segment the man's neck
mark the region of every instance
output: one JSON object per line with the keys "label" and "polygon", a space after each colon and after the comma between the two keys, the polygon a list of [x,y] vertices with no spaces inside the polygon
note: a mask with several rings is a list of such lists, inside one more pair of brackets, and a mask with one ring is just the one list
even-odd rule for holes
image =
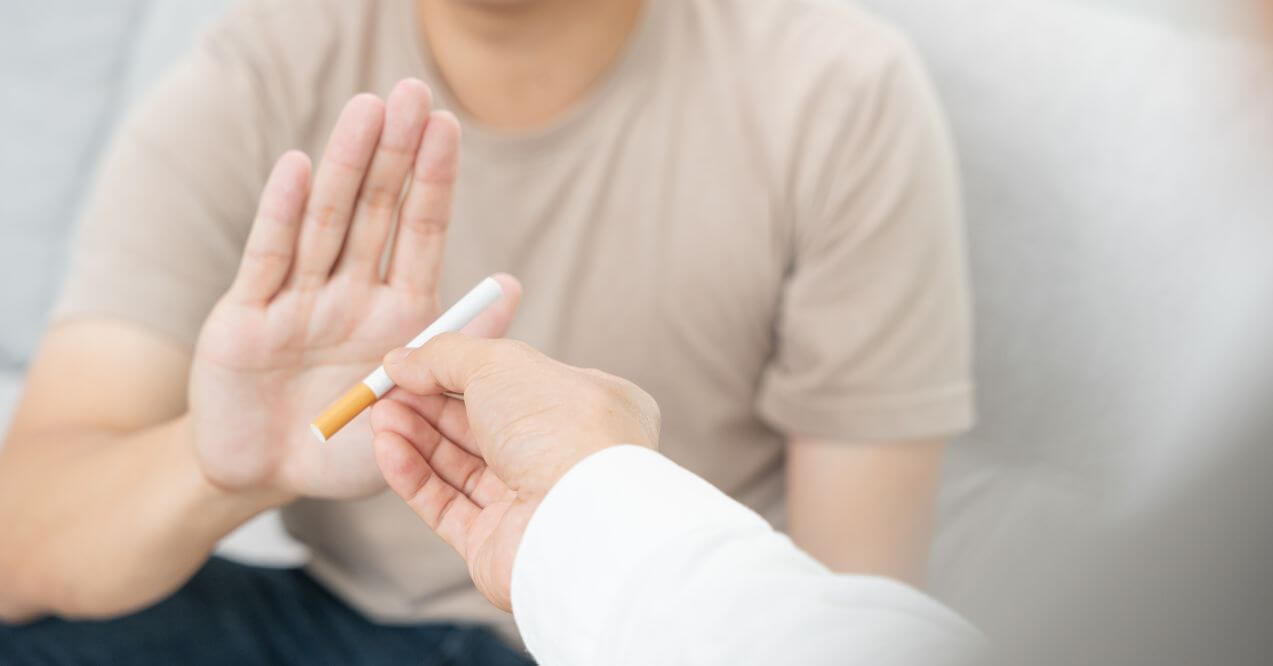
{"label": "man's neck", "polygon": [[619,55],[635,27],[643,0],[417,0],[419,22],[439,71],[465,111],[485,125],[504,130],[530,129],[550,122],[581,97]]}

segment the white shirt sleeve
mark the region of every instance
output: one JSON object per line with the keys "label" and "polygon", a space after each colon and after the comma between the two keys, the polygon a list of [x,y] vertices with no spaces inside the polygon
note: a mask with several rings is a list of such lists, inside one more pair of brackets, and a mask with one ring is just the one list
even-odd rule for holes
{"label": "white shirt sleeve", "polygon": [[635,446],[618,446],[593,454],[573,467],[547,495],[529,523],[515,560],[511,587],[513,613],[527,647],[542,666],[837,664],[903,665],[962,664],[975,660],[985,644],[981,635],[959,616],[912,588],[889,579],[834,574],[771,528],[761,517],[655,451]]}

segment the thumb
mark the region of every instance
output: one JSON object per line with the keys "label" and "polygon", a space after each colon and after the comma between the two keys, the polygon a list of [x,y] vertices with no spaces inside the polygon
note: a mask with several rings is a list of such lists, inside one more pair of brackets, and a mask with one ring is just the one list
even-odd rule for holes
{"label": "thumb", "polygon": [[430,395],[446,392],[465,393],[472,383],[479,378],[501,358],[506,358],[510,349],[519,344],[509,340],[478,338],[456,333],[445,333],[435,337],[416,349],[396,349],[385,356],[383,365],[386,372],[396,385],[409,392],[419,395]]}

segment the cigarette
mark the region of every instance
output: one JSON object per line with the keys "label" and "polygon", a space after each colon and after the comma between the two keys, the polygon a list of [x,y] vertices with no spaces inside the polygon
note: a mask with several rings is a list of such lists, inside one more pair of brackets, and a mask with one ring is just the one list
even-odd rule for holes
{"label": "cigarette", "polygon": [[[324,410],[309,427],[320,443],[324,443],[354,418],[395,386],[381,365]],[[417,348],[441,333],[458,331],[503,296],[503,291],[498,282],[490,277],[486,277],[419,334],[404,346],[408,348]]]}

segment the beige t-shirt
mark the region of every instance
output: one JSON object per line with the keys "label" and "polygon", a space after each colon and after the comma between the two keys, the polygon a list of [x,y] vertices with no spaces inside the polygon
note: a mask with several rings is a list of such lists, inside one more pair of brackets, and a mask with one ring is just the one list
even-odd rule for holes
{"label": "beige t-shirt", "polygon": [[[507,270],[523,279],[526,297],[510,334],[572,364],[596,367],[634,380],[657,398],[664,415],[662,449],[668,456],[772,518],[780,518],[784,436],[802,434],[852,442],[901,440],[954,433],[970,425],[969,314],[958,195],[950,145],[933,91],[904,38],[840,0],[651,0],[620,58],[582,100],[550,126],[520,135],[489,131],[464,116],[433,67],[410,1],[277,0],[249,3],[228,15],[131,115],[108,154],[79,228],[69,279],[56,315],[124,317],[191,346],[210,307],[231,282],[265,176],[278,154],[297,147],[317,158],[345,100],[363,90],[385,95],[400,77],[419,76],[431,84],[440,107],[456,110],[466,131],[441,295],[448,303],[487,273]],[[358,501],[299,501],[285,510],[286,525],[314,553],[309,569],[341,596],[375,618],[400,622],[435,617],[496,619],[502,616],[475,593],[459,558],[395,497],[383,494]]]}

